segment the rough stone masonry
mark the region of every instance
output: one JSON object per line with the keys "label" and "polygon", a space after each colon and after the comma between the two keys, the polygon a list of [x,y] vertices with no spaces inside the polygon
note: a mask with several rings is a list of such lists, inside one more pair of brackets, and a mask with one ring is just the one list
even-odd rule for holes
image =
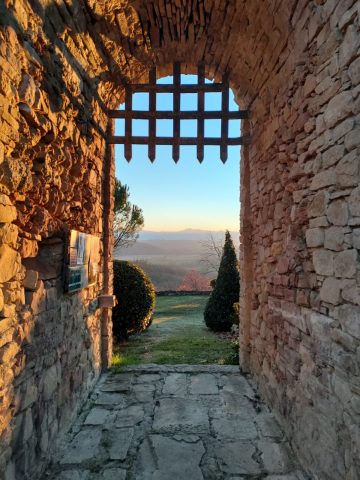
{"label": "rough stone masonry", "polygon": [[[360,2],[355,0],[90,0],[0,0],[0,356],[0,475],[6,480],[38,478],[61,438],[111,358],[111,311],[100,307],[98,295],[111,293],[111,223],[114,155],[106,140],[112,128],[106,112],[124,101],[124,83],[147,81],[147,72],[155,63],[161,76],[169,73],[173,60],[184,62],[187,73],[195,73],[199,61],[205,62],[207,77],[219,79],[226,70],[239,105],[251,111],[251,119],[243,122],[243,133],[251,135],[251,143],[243,148],[241,162],[241,303],[240,321],[241,367],[252,374],[264,399],[272,406],[305,470],[319,480],[357,480],[360,476],[360,162],[359,158],[360,124]],[[65,239],[70,228],[96,235],[101,239],[98,260],[100,276],[97,284],[72,295],[63,293],[62,272]]]}

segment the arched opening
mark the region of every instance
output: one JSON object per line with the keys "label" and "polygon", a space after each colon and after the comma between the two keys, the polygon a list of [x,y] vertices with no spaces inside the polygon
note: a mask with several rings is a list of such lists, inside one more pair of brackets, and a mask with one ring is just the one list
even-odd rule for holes
{"label": "arched opening", "polygon": [[[237,334],[218,336],[205,327],[203,313],[206,303],[205,293],[211,294],[210,281],[217,277],[220,258],[215,269],[205,262],[206,248],[213,240],[221,255],[226,230],[230,230],[237,251],[239,234],[239,183],[240,145],[234,145],[242,142],[240,124],[242,118],[249,114],[240,110],[227,83],[215,83],[204,77],[203,68],[195,68],[197,75],[182,74],[178,65],[178,87],[173,76],[162,77],[155,83],[156,72],[152,72],[154,83],[125,87],[132,90],[131,110],[126,111],[126,104],[110,114],[115,120],[113,143],[120,142],[126,145],[116,145],[115,158],[117,178],[126,183],[144,209],[145,232],[140,232],[139,242],[132,247],[116,250],[114,254],[117,259],[134,261],[149,274],[157,292],[157,306],[152,325],[145,333],[136,336],[117,346],[117,365],[127,361],[127,357],[134,361],[133,351],[137,356],[143,344],[145,353],[142,361],[150,364],[155,357],[173,363],[181,357],[184,363],[234,362],[236,358]],[[161,349],[162,326],[175,350],[178,341],[179,351],[173,351],[173,358]],[[230,331],[236,315],[232,309],[234,301],[238,305],[239,299],[237,293],[228,306],[232,321],[224,317],[223,331]],[[187,350],[183,330],[183,322],[188,322],[188,346]],[[132,134],[132,149],[127,144],[126,127]],[[168,307],[168,324],[164,323],[165,309],[163,303]],[[186,289],[191,297],[187,303],[183,297]],[[179,315],[182,306],[190,316]],[[173,163],[175,145],[178,149],[175,164]],[[189,348],[191,342],[198,345],[198,350]],[[131,151],[133,159],[125,158],[126,152]],[[208,341],[212,343],[214,354],[209,351]],[[127,119],[131,116],[132,125],[126,126]],[[155,249],[156,255],[149,254],[149,249]],[[193,310],[186,307],[189,303],[194,305]],[[164,291],[173,297],[164,298]],[[158,323],[157,310],[162,312]]]}
{"label": "arched opening", "polygon": [[[2,344],[1,349],[2,440],[1,465],[7,477],[38,475],[59,433],[63,433],[100,373],[90,352],[106,366],[109,359],[111,331],[111,309],[100,305],[97,293],[90,287],[70,298],[60,291],[56,294],[56,311],[68,317],[70,327],[57,337],[45,321],[38,340],[41,345],[49,345],[49,351],[34,348],[32,335],[40,313],[38,303],[26,304],[24,258],[36,256],[38,242],[54,238],[67,227],[100,237],[101,264],[98,288],[106,295],[111,294],[111,184],[104,179],[112,178],[111,148],[107,145],[108,109],[114,109],[125,98],[124,84],[144,80],[150,65],[157,65],[165,76],[173,61],[185,62],[190,73],[199,62],[205,63],[208,77],[220,78],[226,70],[242,108],[251,108],[252,116],[242,128],[252,136],[252,144],[244,150],[242,170],[242,290],[241,313],[243,321],[242,365],[253,374],[262,395],[274,408],[305,467],[320,478],[357,478],[359,470],[358,391],[359,308],[358,291],[359,239],[358,117],[359,113],[358,64],[358,9],[355,1],[281,2],[212,1],[196,2],[130,1],[118,2],[74,0],[48,3],[19,1],[1,5],[1,107],[0,164],[2,241],[0,263]],[[42,305],[52,306],[51,295],[37,289]]]}

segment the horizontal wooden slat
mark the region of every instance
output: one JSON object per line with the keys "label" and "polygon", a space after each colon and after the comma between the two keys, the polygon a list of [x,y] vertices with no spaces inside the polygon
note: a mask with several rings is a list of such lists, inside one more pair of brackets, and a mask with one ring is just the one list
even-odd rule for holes
{"label": "horizontal wooden slat", "polygon": [[129,84],[127,85],[133,93],[143,92],[147,93],[151,91],[155,91],[157,93],[173,93],[179,89],[179,93],[198,93],[199,91],[212,93],[215,92],[222,92],[223,86],[221,83],[213,83],[211,84],[198,85],[196,84],[184,84],[177,86],[174,84],[157,84],[153,85],[149,84]]}
{"label": "horizontal wooden slat", "polygon": [[135,119],[149,119],[154,117],[157,119],[165,119],[172,120],[176,117],[180,118],[180,120],[214,119],[221,119],[223,118],[228,120],[245,119],[249,118],[249,111],[246,110],[232,111],[225,113],[221,111],[206,111],[202,112],[196,111],[181,111],[177,113],[172,111],[132,111],[128,112],[124,110],[110,110],[108,114],[110,118],[123,119],[129,117]]}
{"label": "horizontal wooden slat", "polygon": [[[127,140],[125,136],[113,136],[109,138],[109,144],[123,144],[127,141],[130,140],[132,144],[145,145],[149,145],[149,137],[139,136],[134,136]],[[198,137],[179,137],[179,145],[198,145]],[[227,145],[241,145],[246,144],[248,140],[244,137],[232,137],[227,140]],[[173,137],[155,137],[155,143],[158,145],[173,145]],[[219,138],[209,137],[204,137],[204,145],[221,145],[222,141],[220,137]]]}

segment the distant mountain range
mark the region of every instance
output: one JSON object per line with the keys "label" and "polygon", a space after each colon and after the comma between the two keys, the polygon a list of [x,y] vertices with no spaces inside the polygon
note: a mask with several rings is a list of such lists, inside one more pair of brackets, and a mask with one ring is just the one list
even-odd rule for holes
{"label": "distant mountain range", "polygon": [[[135,244],[129,247],[121,249],[117,249],[115,253],[115,257],[131,257],[153,255],[171,256],[192,255],[201,255],[204,250],[202,242],[210,241],[211,234],[216,242],[224,241],[225,232],[221,231],[212,232],[205,230],[186,229],[175,232],[168,232],[144,231],[140,232],[139,237]],[[239,244],[239,232],[230,232],[236,249]]]}
{"label": "distant mountain range", "polygon": [[[143,241],[162,240],[193,240],[205,241],[209,239],[211,234],[215,240],[220,240],[224,239],[225,233],[224,231],[214,231],[195,229],[188,228],[183,230],[177,231],[169,231],[171,232],[163,231],[150,231],[144,230],[140,232],[138,241],[143,242]],[[230,232],[233,239],[234,243],[236,243],[240,232],[236,232],[232,231],[234,232]]]}

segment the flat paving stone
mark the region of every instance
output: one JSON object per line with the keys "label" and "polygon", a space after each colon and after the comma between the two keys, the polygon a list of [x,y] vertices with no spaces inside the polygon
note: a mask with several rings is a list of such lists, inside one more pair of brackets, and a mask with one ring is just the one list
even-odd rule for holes
{"label": "flat paving stone", "polygon": [[258,432],[253,419],[254,418],[231,415],[226,416],[222,415],[212,419],[211,424],[214,434],[217,439],[244,440],[252,440],[257,438]]}
{"label": "flat paving stone", "polygon": [[186,479],[197,480],[204,480],[202,472],[199,466],[205,451],[204,446],[199,437],[195,443],[193,437],[188,443],[185,437],[181,440],[161,435],[150,435],[143,443],[140,448],[137,469],[136,479],[139,480],[170,480],[182,480]]}
{"label": "flat paving stone", "polygon": [[236,366],[144,365],[125,368],[124,373],[103,375],[88,403],[74,424],[73,430],[67,435],[57,456],[53,459],[52,466],[45,474],[43,480],[258,480],[311,480],[301,472],[280,427],[272,414],[265,405],[255,409],[259,402],[259,398],[246,378],[240,374]]}
{"label": "flat paving stone", "polygon": [[217,455],[220,465],[221,470],[225,473],[243,475],[255,475],[261,473],[261,464],[255,459],[256,449],[252,443],[238,441],[236,442],[220,443],[217,450]]}
{"label": "flat paving stone", "polygon": [[194,395],[213,395],[218,393],[218,387],[216,379],[214,375],[204,373],[196,375],[192,375],[190,378],[190,393]]}
{"label": "flat paving stone", "polygon": [[130,427],[134,426],[138,424],[143,420],[144,416],[144,408],[140,405],[134,405],[123,409],[118,412],[116,418],[115,423],[116,427]]}
{"label": "flat paving stone", "polygon": [[103,442],[108,453],[110,460],[124,460],[126,457],[131,444],[134,432],[132,428],[123,428],[121,429],[115,429],[104,433]]}
{"label": "flat paving stone", "polygon": [[100,444],[102,436],[102,431],[99,429],[93,429],[82,429],[74,438],[70,443],[69,447],[65,451],[64,455],[60,460],[60,464],[79,464],[85,461],[94,459],[99,456],[100,450]]}
{"label": "flat paving stone", "polygon": [[124,406],[126,397],[123,393],[100,393],[95,400],[95,405],[111,407],[112,408],[120,408]]}
{"label": "flat paving stone", "polygon": [[164,395],[177,395],[181,397],[185,397],[187,393],[187,378],[186,374],[180,373],[171,373],[165,377],[165,382],[163,386],[162,393]]}
{"label": "flat paving stone", "polygon": [[99,480],[126,480],[127,471],[123,469],[119,468],[109,468],[105,470],[101,473],[101,477],[99,477]]}
{"label": "flat paving stone", "polygon": [[84,422],[84,425],[101,425],[105,423],[107,418],[109,415],[110,411],[102,408],[94,407],[90,412],[86,418]]}
{"label": "flat paving stone", "polygon": [[153,427],[155,431],[167,431],[172,432],[178,430],[196,432],[201,431],[206,433],[209,429],[209,420],[206,408],[199,402],[195,400],[175,397],[176,398],[164,398],[159,400],[159,404],[156,408],[155,411]]}

